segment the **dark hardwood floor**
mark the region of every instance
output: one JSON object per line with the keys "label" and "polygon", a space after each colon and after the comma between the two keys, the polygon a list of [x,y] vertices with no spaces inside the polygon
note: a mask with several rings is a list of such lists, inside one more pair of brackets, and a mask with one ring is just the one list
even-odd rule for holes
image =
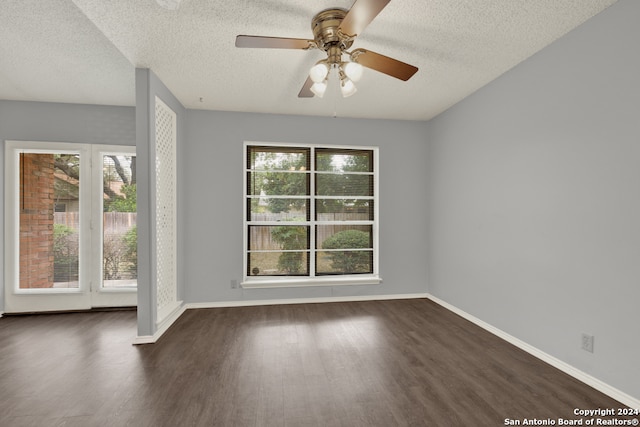
{"label": "dark hardwood floor", "polygon": [[429,299],[247,307],[188,310],[155,345],[132,346],[136,330],[134,311],[21,316],[0,318],[0,426],[407,426],[506,426],[506,420],[588,419],[573,414],[574,409],[621,408],[621,404],[531,356],[430,301]]}

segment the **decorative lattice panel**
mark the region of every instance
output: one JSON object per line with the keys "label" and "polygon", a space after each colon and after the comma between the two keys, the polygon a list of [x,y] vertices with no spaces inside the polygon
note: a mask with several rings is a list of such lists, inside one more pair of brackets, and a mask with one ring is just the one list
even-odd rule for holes
{"label": "decorative lattice panel", "polygon": [[176,145],[177,131],[176,114],[156,96],[155,109],[156,145],[155,149],[156,189],[156,246],[157,280],[157,303],[158,313],[162,312],[162,308],[172,306],[177,300],[177,264],[176,260],[177,250],[176,213]]}

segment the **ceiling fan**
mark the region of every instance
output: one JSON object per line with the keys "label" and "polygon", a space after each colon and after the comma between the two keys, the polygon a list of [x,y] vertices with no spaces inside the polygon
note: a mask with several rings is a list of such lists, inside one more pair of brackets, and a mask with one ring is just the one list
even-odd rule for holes
{"label": "ceiling fan", "polygon": [[[308,39],[237,35],[235,45],[240,48],[271,48],[308,50],[319,49],[326,52],[328,58],[318,61],[311,69],[309,75],[297,97],[306,98],[315,96],[322,97],[326,91],[328,78],[331,70],[337,70],[343,97],[351,96],[356,90],[354,82],[358,81],[362,73],[362,66],[372,69],[405,81],[412,77],[418,71],[416,67],[392,58],[361,48],[348,52],[355,39],[391,0],[356,0],[350,9],[334,8],[323,10],[314,16],[311,23],[314,39]],[[348,55],[349,61],[342,61],[343,54]]]}

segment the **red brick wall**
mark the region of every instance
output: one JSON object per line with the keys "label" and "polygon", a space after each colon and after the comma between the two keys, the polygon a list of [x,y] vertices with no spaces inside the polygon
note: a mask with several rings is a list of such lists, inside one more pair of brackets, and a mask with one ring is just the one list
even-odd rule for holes
{"label": "red brick wall", "polygon": [[53,236],[54,210],[54,158],[52,154],[43,154],[23,153],[20,159],[21,166],[20,177],[20,289],[53,287],[54,277]]}

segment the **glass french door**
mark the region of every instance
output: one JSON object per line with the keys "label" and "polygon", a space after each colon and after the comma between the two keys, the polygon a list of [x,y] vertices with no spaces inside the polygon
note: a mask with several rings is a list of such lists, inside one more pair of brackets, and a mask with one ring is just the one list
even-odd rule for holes
{"label": "glass french door", "polygon": [[92,294],[91,301],[93,307],[135,306],[137,302],[137,253],[136,162],[135,147],[101,146],[93,145],[92,156],[94,189],[92,193],[92,241],[93,275],[91,290]]}
{"label": "glass french door", "polygon": [[83,144],[28,142],[10,142],[6,142],[5,171],[5,237],[6,243],[5,312],[26,312],[80,310],[100,306],[128,306],[136,304],[137,235],[135,225],[135,147],[111,147]]}

